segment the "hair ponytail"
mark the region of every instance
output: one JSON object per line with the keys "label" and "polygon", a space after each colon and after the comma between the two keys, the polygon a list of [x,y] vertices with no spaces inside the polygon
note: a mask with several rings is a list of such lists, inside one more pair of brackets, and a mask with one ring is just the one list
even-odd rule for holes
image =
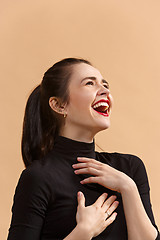
{"label": "hair ponytail", "polygon": [[54,142],[55,137],[58,135],[61,120],[60,120],[59,116],[56,116],[56,113],[53,113],[49,105],[49,103],[47,103],[48,99],[44,94],[42,90],[40,85],[38,85],[33,91],[29,97],[26,106],[23,125],[22,140],[22,155],[24,163],[26,167],[30,165],[34,160],[38,160],[44,156],[52,149]]}
{"label": "hair ponytail", "polygon": [[40,156],[40,148],[42,140],[42,135],[41,116],[40,97],[40,85],[33,90],[33,91],[29,97],[26,106],[25,112],[23,125],[22,140],[22,155],[24,163],[26,167],[32,163],[33,159],[38,159]]}
{"label": "hair ponytail", "polygon": [[63,104],[69,102],[69,96],[68,89],[70,77],[72,73],[73,69],[73,65],[81,63],[85,63],[91,65],[91,63],[86,60],[77,58],[67,58],[56,63],[50,68],[46,72],[40,85],[35,88],[29,97],[26,106],[23,125],[22,142],[22,155],[24,163],[26,167],[30,165],[34,160],[38,160],[45,156],[48,152],[52,150],[54,143],[55,138],[59,133],[61,127],[64,122],[63,116],[53,111],[49,105],[49,98],[54,96],[60,99]]}

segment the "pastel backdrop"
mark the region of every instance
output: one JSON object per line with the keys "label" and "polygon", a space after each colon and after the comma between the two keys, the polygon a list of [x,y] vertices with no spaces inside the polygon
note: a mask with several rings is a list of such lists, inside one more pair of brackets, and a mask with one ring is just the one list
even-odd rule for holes
{"label": "pastel backdrop", "polygon": [[139,156],[145,163],[149,178],[151,190],[151,200],[156,221],[160,228],[160,209],[159,200],[160,196],[159,177],[160,159],[159,153],[160,147],[160,78],[160,2],[156,0],[79,0],[13,0],[1,0],[0,9],[0,44],[1,50],[0,67],[0,98],[1,120],[0,128],[1,136],[0,150],[1,156],[1,165],[0,184],[1,188],[0,223],[0,239],[6,239],[11,217],[11,208],[16,185],[21,172],[24,168],[20,150],[21,131],[25,104],[30,92],[41,80],[44,72],[57,61],[66,57],[82,57],[91,61],[101,72],[104,77],[109,81],[114,100],[114,107],[112,113],[112,124],[109,130],[99,133],[96,138],[96,142],[104,151],[131,153]]}

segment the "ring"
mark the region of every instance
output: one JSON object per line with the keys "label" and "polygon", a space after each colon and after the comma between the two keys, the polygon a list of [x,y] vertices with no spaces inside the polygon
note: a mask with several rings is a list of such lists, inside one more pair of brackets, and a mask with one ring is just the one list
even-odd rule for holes
{"label": "ring", "polygon": [[106,211],[107,217],[106,219],[111,215]]}

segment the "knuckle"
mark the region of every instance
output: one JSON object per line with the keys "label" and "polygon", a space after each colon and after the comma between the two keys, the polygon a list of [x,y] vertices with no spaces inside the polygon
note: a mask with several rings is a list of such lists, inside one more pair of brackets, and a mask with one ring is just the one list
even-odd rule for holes
{"label": "knuckle", "polygon": [[113,205],[114,209],[116,209],[118,207],[119,203],[120,202],[114,202]]}
{"label": "knuckle", "polygon": [[112,221],[112,222],[116,219],[116,215],[114,214],[113,213],[111,217]]}
{"label": "knuckle", "polygon": [[114,219],[113,220],[112,215],[109,219],[108,217],[108,223],[111,224],[112,223]]}
{"label": "knuckle", "polygon": [[111,201],[114,202],[116,198],[116,196],[112,195],[110,198]]}
{"label": "knuckle", "polygon": [[95,205],[95,209],[97,212],[99,208],[97,208],[99,207]]}
{"label": "knuckle", "polygon": [[87,183],[91,183],[91,177],[90,177],[88,178],[87,179]]}
{"label": "knuckle", "polygon": [[90,177],[89,180],[90,184],[94,179],[94,177]]}
{"label": "knuckle", "polygon": [[103,193],[101,196],[103,202],[105,202],[108,195],[107,193]]}
{"label": "knuckle", "polygon": [[102,170],[103,167],[101,163],[98,167],[99,170]]}
{"label": "knuckle", "polygon": [[99,178],[100,183],[101,182],[103,181],[103,177],[101,175]]}

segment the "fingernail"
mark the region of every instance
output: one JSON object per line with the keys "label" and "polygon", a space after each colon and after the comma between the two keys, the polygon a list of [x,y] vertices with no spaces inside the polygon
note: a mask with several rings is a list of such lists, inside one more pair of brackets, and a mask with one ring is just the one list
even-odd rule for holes
{"label": "fingernail", "polygon": [[72,165],[73,169],[76,165],[74,164]]}
{"label": "fingernail", "polygon": [[80,197],[82,196],[82,192],[79,191],[78,194],[79,198]]}

